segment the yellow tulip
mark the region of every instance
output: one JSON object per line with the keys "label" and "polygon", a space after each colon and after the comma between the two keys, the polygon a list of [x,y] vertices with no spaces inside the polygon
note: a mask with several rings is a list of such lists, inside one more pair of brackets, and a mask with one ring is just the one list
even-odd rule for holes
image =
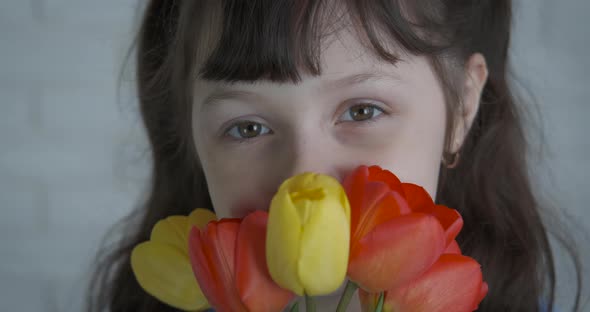
{"label": "yellow tulip", "polygon": [[187,311],[198,311],[207,309],[209,305],[199,286],[193,273],[188,254],[188,235],[193,226],[203,229],[209,221],[217,219],[211,211],[204,209],[196,209],[188,216],[171,216],[158,222],[152,230],[150,240],[137,245],[131,253],[131,266],[138,282],[145,291],[161,301],[173,307]]}
{"label": "yellow tulip", "polygon": [[268,223],[266,251],[267,262],[270,275],[277,284],[300,295],[306,294],[311,296],[328,294],[336,290],[344,281],[348,265],[350,230],[350,206],[345,191],[339,182],[330,176],[312,173],[304,173],[287,179],[281,186],[271,201]]}

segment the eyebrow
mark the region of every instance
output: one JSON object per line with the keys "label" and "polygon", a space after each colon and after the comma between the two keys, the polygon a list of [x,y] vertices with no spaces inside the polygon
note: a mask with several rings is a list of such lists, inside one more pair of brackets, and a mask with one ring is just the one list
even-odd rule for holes
{"label": "eyebrow", "polygon": [[[355,74],[341,78],[327,81],[321,84],[318,89],[322,91],[331,91],[346,88],[354,85],[379,81],[390,81],[395,82],[400,81],[399,77],[392,74],[381,72],[370,72],[366,73]],[[243,90],[235,90],[224,88],[219,88],[208,95],[202,102],[201,111],[207,110],[213,107],[215,103],[232,100],[246,100],[261,99],[257,93]]]}

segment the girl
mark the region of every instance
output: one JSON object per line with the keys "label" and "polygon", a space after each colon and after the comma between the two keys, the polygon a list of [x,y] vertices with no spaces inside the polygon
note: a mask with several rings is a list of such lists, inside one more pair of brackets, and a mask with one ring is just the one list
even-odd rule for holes
{"label": "girl", "polygon": [[[403,181],[423,185],[436,202],[459,210],[466,224],[458,239],[464,253],[480,262],[491,290],[480,306],[480,311],[539,311],[543,305],[553,308],[554,269],[547,236],[526,170],[526,144],[520,111],[506,80],[511,23],[511,2],[507,0],[459,1],[334,0],[178,1],[152,0],[147,5],[138,36],[137,77],[141,112],[149,138],[153,162],[151,185],[146,202],[123,222],[125,236],[99,263],[89,300],[90,310],[133,311],[175,311],[146,294],[138,285],[129,265],[129,257],[132,247],[148,238],[154,223],[170,215],[187,214],[198,206],[214,210],[218,217],[241,217],[253,209],[266,207],[281,181],[303,171],[321,172],[341,179],[359,164],[378,165],[395,173]],[[337,296],[323,298],[324,304],[334,306]]]}

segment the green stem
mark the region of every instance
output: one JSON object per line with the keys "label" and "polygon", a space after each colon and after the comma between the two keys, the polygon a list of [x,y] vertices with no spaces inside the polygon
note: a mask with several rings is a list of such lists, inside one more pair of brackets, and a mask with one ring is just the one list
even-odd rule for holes
{"label": "green stem", "polygon": [[309,296],[306,293],[305,298],[306,308],[306,312],[315,312],[316,310],[315,302],[314,302],[313,298]]}
{"label": "green stem", "polygon": [[298,301],[294,303],[289,311],[292,312],[298,312],[299,310],[299,303]]}
{"label": "green stem", "polygon": [[381,292],[379,298],[377,306],[375,310],[375,312],[382,312],[384,301],[384,292]]}
{"label": "green stem", "polygon": [[353,282],[349,280],[346,285],[345,290],[342,296],[341,297],[337,307],[336,312],[345,312],[351,300],[353,295],[358,288],[358,285]]}

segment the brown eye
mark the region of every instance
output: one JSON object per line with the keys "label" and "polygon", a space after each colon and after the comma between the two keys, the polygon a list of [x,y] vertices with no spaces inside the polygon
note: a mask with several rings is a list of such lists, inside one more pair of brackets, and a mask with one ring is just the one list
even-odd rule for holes
{"label": "brown eye", "polygon": [[359,106],[361,105],[354,107],[350,110],[350,115],[352,119],[356,121],[360,121],[372,118],[374,111],[373,107],[367,106]]}
{"label": "brown eye", "polygon": [[232,126],[226,133],[236,139],[251,139],[264,134],[270,133],[271,130],[259,123],[250,121],[242,121]]}
{"label": "brown eye", "polygon": [[362,105],[357,105],[353,106],[343,115],[344,121],[358,121],[356,122],[366,121],[372,119],[377,116],[383,113],[382,109],[374,105],[360,104]]}
{"label": "brown eye", "polygon": [[254,123],[242,123],[238,126],[238,130],[239,132],[241,137],[246,138],[251,138],[256,136],[260,134],[260,128],[261,130],[260,124]]}

